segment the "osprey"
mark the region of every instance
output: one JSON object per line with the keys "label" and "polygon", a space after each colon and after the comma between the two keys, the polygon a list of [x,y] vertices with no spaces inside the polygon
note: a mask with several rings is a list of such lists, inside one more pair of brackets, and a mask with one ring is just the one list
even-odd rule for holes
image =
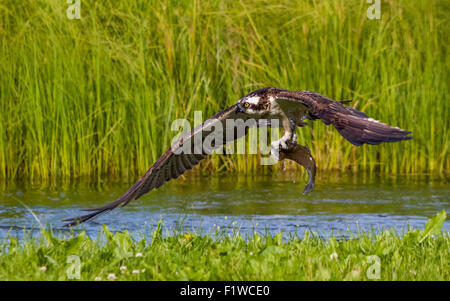
{"label": "osprey", "polygon": [[[272,155],[278,160],[291,159],[305,167],[309,175],[309,181],[303,193],[310,191],[314,187],[315,163],[309,149],[304,146],[297,145],[296,127],[303,127],[308,124],[303,120],[314,120],[319,119],[327,125],[332,124],[343,137],[356,146],[367,144],[375,145],[384,142],[392,142],[412,139],[411,132],[387,125],[378,121],[355,109],[344,105],[347,101],[335,101],[315,92],[309,91],[292,91],[271,87],[267,87],[252,92],[244,96],[235,104],[216,114],[177,140],[150,168],[133,186],[114,202],[99,208],[84,210],[93,212],[86,215],[63,220],[67,222],[66,226],[72,226],[86,221],[100,214],[108,212],[119,206],[123,206],[152,190],[161,186],[166,182],[179,176],[196,165],[211,153],[205,150],[186,152],[180,152],[180,148],[194,149],[194,140],[204,141],[213,126],[218,124],[225,125],[226,120],[248,119],[252,118],[256,120],[278,120],[284,131],[284,135],[278,140],[271,143]],[[213,143],[211,148],[216,149],[228,142],[239,138],[246,134],[247,130],[239,134],[225,137],[222,143]],[[270,126],[269,122],[265,125]]]}

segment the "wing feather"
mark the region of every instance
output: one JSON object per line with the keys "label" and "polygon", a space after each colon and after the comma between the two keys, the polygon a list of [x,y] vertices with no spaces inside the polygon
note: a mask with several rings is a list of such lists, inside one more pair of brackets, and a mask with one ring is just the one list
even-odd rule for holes
{"label": "wing feather", "polygon": [[176,176],[175,178],[179,177],[182,174],[187,170],[189,169],[189,166],[185,165],[184,161],[182,160],[183,156],[176,156],[175,159],[175,164],[173,165],[174,169],[175,174],[176,172]]}
{"label": "wing feather", "polygon": [[355,109],[344,105],[341,102],[330,99],[318,93],[310,91],[292,91],[277,89],[275,93],[277,98],[294,102],[299,103],[308,108],[310,116],[314,119],[321,119],[327,125],[332,124],[338,131],[341,135],[353,144],[358,146],[364,144],[379,144],[383,142],[392,142],[412,139],[411,132],[396,127],[390,126],[368,117],[366,114]]}
{"label": "wing feather", "polygon": [[[199,126],[176,141],[131,188],[115,201],[107,205],[93,209],[85,209],[85,211],[92,211],[89,214],[63,220],[68,223],[64,226],[73,226],[91,219],[103,213],[109,212],[119,206],[123,206],[156,188],[158,188],[168,181],[177,178],[185,172],[195,166],[209,154],[205,153],[193,154],[188,154],[181,152],[181,148],[188,142],[192,147],[196,136],[201,135],[203,141],[207,134],[211,132],[211,126],[220,122],[224,128],[226,119],[246,119],[245,115],[241,113],[236,113],[236,105],[234,105],[216,114]],[[214,148],[219,148],[223,144],[219,144]]]}

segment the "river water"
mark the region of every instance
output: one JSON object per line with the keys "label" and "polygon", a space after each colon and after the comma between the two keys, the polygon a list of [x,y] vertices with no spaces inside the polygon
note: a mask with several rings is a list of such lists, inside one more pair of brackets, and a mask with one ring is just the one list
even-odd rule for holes
{"label": "river water", "polygon": [[[408,227],[422,229],[428,219],[443,209],[450,212],[450,186],[448,180],[423,176],[396,177],[376,176],[372,174],[353,174],[323,173],[316,181],[315,189],[306,195],[301,194],[307,179],[305,175],[291,172],[265,176],[238,176],[231,174],[223,174],[219,176],[189,176],[168,183],[159,189],[149,193],[125,207],[115,210],[92,221],[74,228],[75,232],[85,229],[91,237],[95,238],[102,224],[106,224],[110,230],[118,231],[126,229],[131,232],[148,231],[154,228],[161,219],[164,223],[167,233],[175,229],[208,233],[218,230],[228,232],[239,230],[242,234],[263,233],[274,234],[280,232],[302,235],[307,229],[324,236],[334,235],[338,236],[365,230],[380,231],[384,229],[393,229],[399,232],[407,231]],[[110,183],[106,180],[102,183],[91,183],[86,180],[63,184],[23,183],[19,182],[4,184],[0,193],[0,238],[10,234],[20,236],[26,231],[39,231],[40,224],[58,230],[64,230],[62,219],[83,214],[81,209],[99,207],[117,198],[130,187],[132,183]],[[450,219],[444,225],[445,230],[450,231]]]}

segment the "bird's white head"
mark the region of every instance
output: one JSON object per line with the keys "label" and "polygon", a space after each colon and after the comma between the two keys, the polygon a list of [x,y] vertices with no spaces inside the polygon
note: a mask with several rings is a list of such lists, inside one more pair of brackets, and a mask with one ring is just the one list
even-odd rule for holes
{"label": "bird's white head", "polygon": [[270,104],[272,97],[273,99],[272,92],[273,88],[269,87],[270,88],[265,88],[254,91],[246,95],[240,99],[237,103],[237,112],[241,112],[254,117],[261,117],[267,115],[270,111]]}

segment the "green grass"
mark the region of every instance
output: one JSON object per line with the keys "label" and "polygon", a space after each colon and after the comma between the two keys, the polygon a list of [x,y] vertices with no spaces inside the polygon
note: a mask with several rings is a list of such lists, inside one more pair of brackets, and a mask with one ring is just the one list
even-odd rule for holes
{"label": "green grass", "polygon": [[[66,16],[66,1],[3,0],[0,5],[0,177],[6,179],[19,178],[46,179],[80,177],[135,177],[144,172],[169,145],[174,134],[169,126],[172,120],[185,117],[192,119],[194,110],[200,110],[209,116],[234,102],[249,91],[266,86],[274,86],[295,90],[313,90],[335,99],[353,99],[353,106],[384,122],[413,131],[414,141],[357,148],[348,143],[332,128],[317,122],[299,132],[299,142],[310,146],[320,169],[379,171],[383,173],[430,173],[447,175],[450,164],[448,150],[450,142],[449,123],[449,19],[447,1],[382,1],[381,20],[370,20],[365,16],[368,5],[365,1],[250,0],[246,1],[127,1],[123,0],[82,2],[81,20],[69,20]],[[260,169],[258,156],[215,156],[201,164],[200,170],[216,171],[227,170],[254,172]]]}
{"label": "green grass", "polygon": [[302,237],[290,234],[279,233],[275,236],[255,234],[249,237],[243,237],[237,229],[231,234],[216,229],[214,233],[205,234],[175,231],[169,235],[163,235],[164,229],[160,222],[150,238],[133,239],[128,231],[111,233],[105,225],[97,240],[92,240],[83,232],[73,235],[57,235],[43,229],[39,237],[27,236],[26,240],[18,240],[10,236],[0,243],[0,280],[68,280],[67,270],[72,276],[79,262],[79,280],[108,280],[108,276],[120,280],[372,280],[375,275],[380,280],[450,280],[450,233],[440,231],[447,214],[443,211],[429,221],[424,230],[412,230],[400,234],[393,231],[348,233],[348,238],[337,240],[334,236],[324,240],[315,234],[308,232]]}

